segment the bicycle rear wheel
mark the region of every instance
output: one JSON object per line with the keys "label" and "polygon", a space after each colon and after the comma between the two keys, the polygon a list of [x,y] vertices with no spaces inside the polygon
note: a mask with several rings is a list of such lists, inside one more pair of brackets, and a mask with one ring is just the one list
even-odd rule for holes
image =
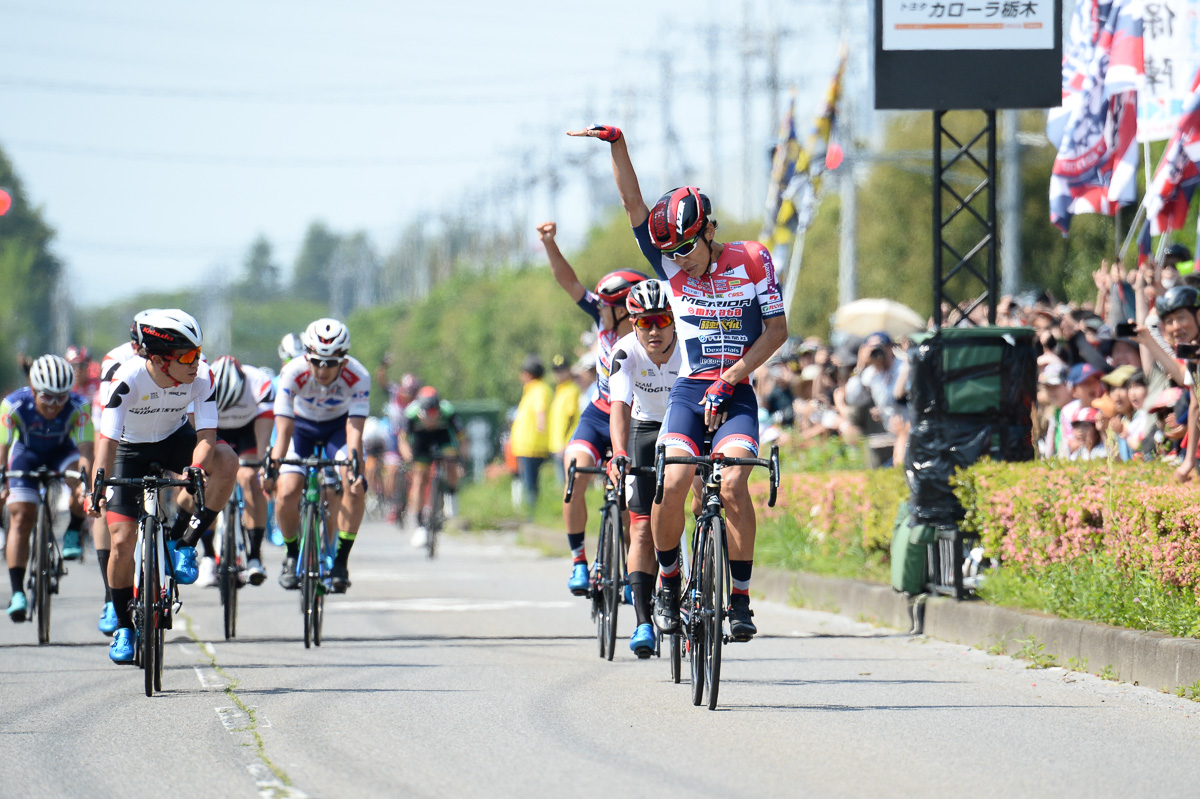
{"label": "bicycle rear wheel", "polygon": [[237,515],[236,505],[231,503],[225,507],[220,547],[220,562],[218,574],[218,584],[223,610],[224,633],[226,640],[236,637],[237,595]]}
{"label": "bicycle rear wheel", "polygon": [[710,533],[706,546],[704,593],[705,613],[703,617],[708,629],[706,635],[707,651],[703,653],[707,661],[707,707],[715,711],[718,701],[722,647],[724,639],[723,625],[725,613],[725,528],[723,519],[717,515],[711,522]]}
{"label": "bicycle rear wheel", "polygon": [[43,504],[39,506],[33,554],[34,562],[32,572],[35,578],[33,615],[37,618],[38,644],[47,644],[50,640],[51,599],[51,579],[57,576],[53,540],[50,527],[51,522],[47,508]]}
{"label": "bicycle rear wheel", "polygon": [[678,684],[681,682],[681,655],[682,643],[681,636],[677,633],[672,633],[667,636],[669,639],[669,651],[671,675],[673,683]]}
{"label": "bicycle rear wheel", "polygon": [[621,558],[623,550],[621,515],[615,505],[607,505],[605,511],[605,534],[607,550],[605,554],[605,571],[603,583],[604,590],[606,659],[610,661],[614,658],[617,630],[617,622],[619,607],[622,596],[621,584],[622,578]]}
{"label": "bicycle rear wheel", "polygon": [[160,651],[155,638],[158,628],[158,617],[157,602],[160,592],[159,572],[157,558],[157,522],[150,517],[143,519],[141,526],[142,558],[141,584],[139,588],[139,608],[141,616],[139,627],[140,644],[146,697],[153,696],[155,688],[155,678]]}

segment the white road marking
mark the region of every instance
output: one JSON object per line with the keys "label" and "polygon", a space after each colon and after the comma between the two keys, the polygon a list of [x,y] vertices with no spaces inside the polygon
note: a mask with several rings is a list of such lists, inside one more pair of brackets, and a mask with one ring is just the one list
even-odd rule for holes
{"label": "white road marking", "polygon": [[201,686],[206,690],[224,689],[224,682],[216,672],[210,667],[202,667],[197,665],[193,667]]}
{"label": "white road marking", "polygon": [[247,764],[247,769],[254,780],[260,796],[264,799],[307,799],[308,795],[294,787],[286,785],[274,775],[266,765],[260,762]]}
{"label": "white road marking", "polygon": [[432,570],[420,572],[402,572],[368,571],[355,569],[352,579],[356,582],[413,582],[426,580],[433,581],[458,581],[477,580],[481,578],[481,574],[477,572],[437,572]]}
{"label": "white road marking", "polygon": [[[214,707],[227,731],[236,732],[244,731],[250,727],[250,719],[248,714],[237,706]],[[255,711],[255,728],[265,728],[273,726],[258,709],[257,705],[247,706],[247,708]]]}
{"label": "white road marking", "polygon": [[326,613],[382,611],[453,612],[500,611],[521,608],[553,609],[575,607],[579,603],[567,601],[546,601],[490,599],[447,598],[413,598],[415,599],[344,601],[334,601],[326,604]]}

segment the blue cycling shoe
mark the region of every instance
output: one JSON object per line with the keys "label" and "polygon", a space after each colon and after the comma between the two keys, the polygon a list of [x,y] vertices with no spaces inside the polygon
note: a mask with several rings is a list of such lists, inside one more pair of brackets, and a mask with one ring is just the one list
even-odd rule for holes
{"label": "blue cycling shoe", "polygon": [[134,662],[135,653],[136,635],[134,630],[127,628],[119,628],[115,631],[109,651],[109,658],[115,663],[126,664]]}
{"label": "blue cycling shoe", "polygon": [[639,659],[649,658],[654,652],[656,641],[656,635],[653,625],[649,623],[638,624],[630,639],[629,646],[630,650],[636,654]]}
{"label": "blue cycling shoe", "polygon": [[590,581],[587,564],[582,562],[573,564],[573,570],[572,575],[568,582],[568,588],[573,595],[580,596],[587,595]]}
{"label": "blue cycling shoe", "polygon": [[197,561],[195,547],[177,546],[172,550],[173,576],[177,583],[184,585],[194,584],[198,578],[199,571]]}
{"label": "blue cycling shoe", "polygon": [[61,553],[64,560],[75,560],[81,558],[82,553],[81,538],[80,530],[75,530],[65,529]]}
{"label": "blue cycling shoe", "polygon": [[114,604],[110,601],[105,603],[99,618],[98,626],[98,630],[106,635],[112,635],[116,630],[118,626],[118,622]]}
{"label": "blue cycling shoe", "polygon": [[17,623],[26,621],[28,606],[27,598],[23,592],[16,592],[13,595],[7,610],[7,614],[13,622]]}

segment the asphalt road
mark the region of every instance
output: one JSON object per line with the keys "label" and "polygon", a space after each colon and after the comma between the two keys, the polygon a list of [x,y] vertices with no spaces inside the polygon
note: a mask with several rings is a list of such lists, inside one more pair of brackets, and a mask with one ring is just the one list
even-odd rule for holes
{"label": "asphalt road", "polygon": [[[216,589],[185,588],[183,622],[168,637],[163,694],[146,699],[138,669],[113,666],[94,624],[100,607],[95,561],[73,566],[54,605],[53,645],[38,647],[33,625],[0,623],[0,797],[241,796],[387,797],[782,796],[1172,796],[1198,793],[1192,762],[1200,746],[1200,703],[1065,670],[1026,670],[1024,662],[877,629],[829,614],[756,602],[759,639],[726,649],[719,711],[691,706],[688,686],[670,684],[666,659],[638,661],[621,641],[614,663],[600,660],[585,603],[565,592],[568,564],[515,548],[501,535],[448,539],[437,561],[428,562],[390,528],[372,524],[361,534],[351,562],[352,591],[328,601],[323,647],[304,650],[298,598],[274,584],[279,550],[271,550],[271,578],[263,587],[242,590],[238,640],[224,641]],[[627,639],[633,616],[625,607],[620,631]]]}

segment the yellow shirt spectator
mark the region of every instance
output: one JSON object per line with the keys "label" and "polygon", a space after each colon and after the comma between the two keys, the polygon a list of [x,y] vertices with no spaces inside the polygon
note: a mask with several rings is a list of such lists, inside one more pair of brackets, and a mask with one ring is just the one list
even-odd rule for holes
{"label": "yellow shirt spectator", "polygon": [[569,370],[560,370],[556,368],[555,373],[560,379],[555,388],[549,411],[548,423],[549,437],[549,448],[552,453],[562,453],[570,439],[573,432],[578,424],[580,416],[580,402],[581,390]]}
{"label": "yellow shirt spectator", "polygon": [[511,444],[513,455],[517,457],[536,458],[546,458],[549,454],[548,411],[552,400],[551,388],[540,377],[528,381],[524,386],[511,431]]}

